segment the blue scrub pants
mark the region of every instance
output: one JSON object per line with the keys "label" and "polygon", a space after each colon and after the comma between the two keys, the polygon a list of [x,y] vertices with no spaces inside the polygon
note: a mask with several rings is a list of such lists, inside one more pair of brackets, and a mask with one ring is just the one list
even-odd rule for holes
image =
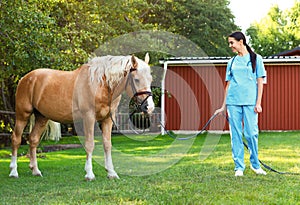
{"label": "blue scrub pants", "polygon": [[232,155],[234,161],[235,167],[235,171],[239,170],[244,171],[245,167],[244,159],[244,155],[243,134],[247,142],[249,150],[250,156],[250,162],[253,168],[258,169],[260,168],[260,164],[258,158],[258,114],[254,110],[254,106],[247,106],[227,105],[227,111],[229,118],[230,133],[231,137]]}

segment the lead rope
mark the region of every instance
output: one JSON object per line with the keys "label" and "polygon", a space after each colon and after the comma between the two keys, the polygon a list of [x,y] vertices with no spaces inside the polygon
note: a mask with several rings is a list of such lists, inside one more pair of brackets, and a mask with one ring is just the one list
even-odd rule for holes
{"label": "lead rope", "polygon": [[174,135],[168,130],[166,128],[162,123],[161,121],[160,124],[163,128],[164,130],[167,134],[169,136],[177,140],[188,140],[194,138],[203,133],[211,122],[217,115],[218,114],[214,114],[206,123],[199,132],[193,135],[186,137],[179,137],[175,135]]}
{"label": "lead rope", "polygon": [[[269,166],[263,162],[259,159],[258,159],[261,164],[268,170],[279,174],[294,175],[300,175],[300,173],[286,172],[284,172],[278,171]],[[249,150],[248,146],[243,140],[243,144],[247,150]],[[224,116],[228,123],[229,123],[229,119],[228,116],[227,116],[223,114],[222,115]]]}
{"label": "lead rope", "polygon": [[[160,123],[163,128],[167,134],[169,136],[176,140],[188,140],[196,137],[201,134],[205,131],[207,127],[211,122],[218,114],[214,114],[206,123],[201,130],[197,134],[183,138],[180,138],[174,135],[168,130],[165,127],[160,121]],[[273,168],[269,166],[263,162],[259,159],[258,159],[261,164],[268,170],[282,175],[300,175],[300,173],[290,172],[283,172],[276,170]],[[243,140],[243,143],[246,149],[249,150],[248,146]],[[223,114],[222,114],[228,122],[229,124],[229,120],[227,116]]]}

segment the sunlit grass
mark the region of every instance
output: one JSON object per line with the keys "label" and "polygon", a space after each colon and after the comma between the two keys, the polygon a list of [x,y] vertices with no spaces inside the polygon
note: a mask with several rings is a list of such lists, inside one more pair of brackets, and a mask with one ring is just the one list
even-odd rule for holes
{"label": "sunlit grass", "polygon": [[[199,157],[207,135],[202,135],[195,139],[186,153],[174,152],[189,143],[183,141],[178,143],[171,152],[165,154],[160,160],[159,155],[173,143],[175,143],[174,139],[166,136],[151,137],[149,141],[145,141],[145,136],[130,138],[119,136],[113,136],[113,146],[116,152],[124,153],[124,159],[133,160],[127,164],[132,167],[122,167],[121,159],[114,158],[116,171],[120,174],[120,180],[108,180],[103,165],[103,156],[95,154],[95,159],[93,163],[96,181],[86,182],[84,178],[85,150],[81,148],[48,153],[39,153],[43,157],[38,159],[39,165],[44,177],[40,178],[32,176],[28,167],[29,159],[25,156],[20,156],[18,162],[20,179],[9,179],[9,157],[10,149],[0,149],[0,192],[1,204],[227,204],[299,204],[299,180],[300,176],[294,175],[281,175],[268,171],[268,176],[257,176],[249,168],[249,155],[245,149],[245,159],[246,165],[245,176],[241,178],[234,177],[233,164],[231,156],[230,138],[227,134],[222,136],[212,152],[204,160]],[[288,132],[286,133],[261,133],[259,141],[259,158],[265,163],[280,171],[300,172],[300,132]],[[178,156],[179,160],[168,168],[154,174],[139,176],[130,175],[130,171],[125,174],[120,173],[123,168],[135,170],[141,164],[147,166],[152,163],[158,166]],[[77,138],[70,139],[61,143],[80,143]],[[44,145],[48,145],[54,142],[42,142],[41,149]],[[99,151],[102,146],[97,145],[95,149]],[[26,155],[27,146],[23,150]],[[102,164],[95,162],[99,160]],[[151,167],[147,167],[151,172]]]}

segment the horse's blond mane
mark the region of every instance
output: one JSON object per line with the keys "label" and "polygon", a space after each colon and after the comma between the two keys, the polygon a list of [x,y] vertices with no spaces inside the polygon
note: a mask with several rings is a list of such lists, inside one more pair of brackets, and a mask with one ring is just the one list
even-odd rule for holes
{"label": "horse's blond mane", "polygon": [[106,77],[106,81],[111,89],[116,83],[118,83],[124,76],[124,71],[128,69],[129,70],[131,65],[131,61],[130,60],[131,56],[104,56],[100,57],[95,57],[93,58],[88,62],[90,75],[90,79],[92,82],[95,80],[99,83],[103,84],[104,76]]}

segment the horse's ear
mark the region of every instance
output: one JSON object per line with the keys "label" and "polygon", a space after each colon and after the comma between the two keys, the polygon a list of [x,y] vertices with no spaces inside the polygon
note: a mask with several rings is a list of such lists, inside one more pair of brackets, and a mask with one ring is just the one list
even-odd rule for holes
{"label": "horse's ear", "polygon": [[150,59],[149,54],[150,53],[146,53],[145,57],[145,61],[144,59],[145,63],[149,64]]}
{"label": "horse's ear", "polygon": [[133,54],[131,58],[132,66],[133,68],[137,68],[138,66],[137,60],[136,59],[134,55]]}

